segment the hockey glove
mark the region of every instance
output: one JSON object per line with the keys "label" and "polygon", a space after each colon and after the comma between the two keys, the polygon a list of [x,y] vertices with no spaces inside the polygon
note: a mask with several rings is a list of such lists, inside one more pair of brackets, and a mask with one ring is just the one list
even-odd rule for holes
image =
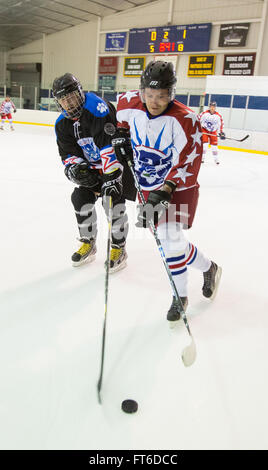
{"label": "hockey glove", "polygon": [[141,227],[145,228],[149,227],[151,221],[156,225],[166,210],[167,210],[173,194],[166,191],[160,190],[155,190],[150,192],[146,203],[144,206],[140,204],[138,206],[138,217],[137,215],[138,220],[136,224],[137,227]]}
{"label": "hockey glove", "polygon": [[17,111],[17,109],[14,109],[14,113],[18,112]]}
{"label": "hockey glove", "polygon": [[225,133],[224,132],[220,132],[219,135],[219,136],[221,140],[225,140],[226,136],[225,138]]}
{"label": "hockey glove", "polygon": [[88,163],[84,162],[72,164],[66,167],[64,171],[68,179],[77,185],[87,187],[98,192],[100,191],[102,178],[97,170],[92,170],[88,167]]}
{"label": "hockey glove", "polygon": [[111,142],[116,155],[118,159],[122,164],[124,160],[125,160],[133,162],[133,151],[130,136],[129,131],[121,128],[122,129],[117,129],[115,133]]}
{"label": "hockey glove", "polygon": [[103,182],[101,190],[101,196],[103,197],[107,197],[111,196],[114,204],[116,202],[121,198],[123,190],[122,179],[122,171],[119,167],[118,169],[112,172],[113,173],[103,174]]}

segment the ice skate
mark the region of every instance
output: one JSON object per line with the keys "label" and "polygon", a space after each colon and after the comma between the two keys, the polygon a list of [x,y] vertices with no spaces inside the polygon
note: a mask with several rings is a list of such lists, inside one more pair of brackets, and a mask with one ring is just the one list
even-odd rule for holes
{"label": "ice skate", "polygon": [[0,130],[4,130],[4,127],[2,126],[0,126]]}
{"label": "ice skate", "polygon": [[83,243],[82,244],[80,248],[72,255],[72,265],[75,267],[79,266],[84,263],[87,262],[91,262],[95,260],[96,256],[96,243],[95,239],[90,239],[82,238],[78,240]]}
{"label": "ice skate", "polygon": [[209,270],[203,273],[204,281],[204,283],[202,289],[203,295],[207,298],[211,299],[212,300],[215,298],[220,280],[222,272],[222,268],[218,266],[217,265],[216,263],[212,261],[211,266]]}
{"label": "ice skate", "polygon": [[127,263],[126,261],[128,256],[125,249],[125,245],[121,246],[119,245],[113,244],[111,245],[110,262],[110,273],[112,273],[120,270],[125,268]]}
{"label": "ice skate", "polygon": [[[181,316],[181,307],[177,299],[173,295],[173,300],[170,308],[167,314],[167,319],[170,323],[170,328],[174,328],[178,321],[180,320]],[[188,298],[186,297],[180,297],[181,302],[184,310],[185,313],[188,305]]]}
{"label": "ice skate", "polygon": [[12,131],[14,131],[15,130],[13,126],[11,124],[10,129]]}

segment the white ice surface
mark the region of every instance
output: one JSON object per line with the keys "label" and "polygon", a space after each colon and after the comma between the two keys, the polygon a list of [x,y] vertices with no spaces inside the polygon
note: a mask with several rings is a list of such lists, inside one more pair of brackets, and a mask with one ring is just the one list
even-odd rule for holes
{"label": "white ice surface", "polygon": [[[268,361],[267,214],[268,195],[267,184],[268,157],[221,150],[221,165],[216,166],[211,157],[200,171],[201,195],[194,226],[188,233],[189,240],[223,267],[222,281],[216,299],[211,303],[201,296],[202,274],[191,269],[189,279],[189,322],[197,347],[197,361],[190,369],[183,366],[180,353],[189,340],[183,322],[175,331],[169,328],[165,317],[172,296],[167,278],[153,238],[145,231],[134,227],[135,205],[129,202],[130,232],[127,247],[129,257],[127,269],[111,276],[107,324],[107,336],[102,407],[97,403],[96,384],[99,373],[104,304],[104,267],[107,227],[102,208],[98,202],[99,230],[97,259],[94,263],[78,268],[71,267],[70,258],[76,247],[77,227],[70,199],[72,184],[65,178],[57,151],[53,128],[16,125],[16,132],[1,131],[1,167],[0,184],[1,223],[0,357],[0,449],[267,449],[268,389],[267,365]],[[130,397],[138,401],[140,410],[134,415],[126,415],[121,410],[121,401]]]}

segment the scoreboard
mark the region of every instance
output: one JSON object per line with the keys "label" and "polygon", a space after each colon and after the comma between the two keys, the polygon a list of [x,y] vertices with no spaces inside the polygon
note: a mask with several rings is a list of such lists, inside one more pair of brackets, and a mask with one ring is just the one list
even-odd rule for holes
{"label": "scoreboard", "polygon": [[171,53],[190,52],[209,51],[209,46],[212,24],[210,23],[205,23],[201,24],[195,24],[160,27],[144,28],[137,29],[137,28],[130,29],[129,34],[128,54],[161,53]]}

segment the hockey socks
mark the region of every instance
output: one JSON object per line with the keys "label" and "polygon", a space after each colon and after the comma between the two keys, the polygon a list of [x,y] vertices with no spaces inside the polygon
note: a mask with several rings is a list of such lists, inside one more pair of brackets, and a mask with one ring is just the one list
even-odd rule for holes
{"label": "hockey socks", "polygon": [[202,272],[206,272],[210,269],[211,261],[207,258],[192,244],[189,242],[185,253],[178,253],[177,255],[173,254],[174,255],[168,257],[167,261],[178,292],[181,297],[187,297],[187,285],[188,275],[187,270],[189,266],[193,267],[202,271]]}

